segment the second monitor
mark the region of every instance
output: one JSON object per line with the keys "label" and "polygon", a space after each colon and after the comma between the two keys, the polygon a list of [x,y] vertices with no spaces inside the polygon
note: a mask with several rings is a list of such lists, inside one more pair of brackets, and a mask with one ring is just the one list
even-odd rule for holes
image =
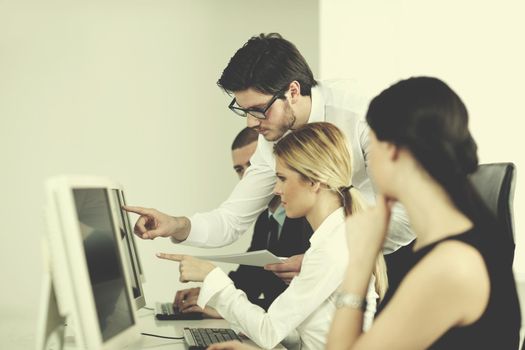
{"label": "second monitor", "polygon": [[146,303],[142,283],[144,280],[144,276],[133,232],[127,212],[121,208],[126,204],[123,188],[119,184],[114,184],[108,189],[110,200],[112,201],[114,213],[114,217],[118,217],[118,225],[121,236],[123,248],[124,248],[125,261],[127,264],[133,295],[135,302],[136,310],[144,307]]}

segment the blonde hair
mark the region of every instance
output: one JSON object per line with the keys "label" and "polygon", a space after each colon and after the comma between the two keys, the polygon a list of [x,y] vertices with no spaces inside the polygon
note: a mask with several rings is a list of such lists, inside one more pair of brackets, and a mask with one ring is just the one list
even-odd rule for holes
{"label": "blonde hair", "polygon": [[[357,189],[349,184],[352,177],[351,157],[346,143],[346,139],[341,130],[331,123],[323,122],[316,122],[307,124],[289,133],[276,143],[274,147],[274,154],[291,169],[301,175],[306,181],[317,182],[321,183],[329,190],[336,192],[339,196],[347,217],[362,210],[366,207],[361,195]],[[382,300],[388,286],[388,281],[386,273],[386,265],[382,254],[380,253],[377,258],[374,272],[376,292]]]}

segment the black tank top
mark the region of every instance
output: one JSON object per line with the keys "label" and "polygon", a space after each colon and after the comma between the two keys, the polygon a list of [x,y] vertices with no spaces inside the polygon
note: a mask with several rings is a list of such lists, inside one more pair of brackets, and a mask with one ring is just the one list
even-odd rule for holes
{"label": "black tank top", "polygon": [[[432,345],[429,349],[445,349],[449,350],[458,349],[518,349],[519,343],[519,334],[521,323],[520,309],[512,267],[508,265],[507,260],[501,256],[511,248],[507,244],[497,240],[498,236],[495,232],[486,232],[476,227],[464,233],[448,237],[428,245],[411,254],[404,269],[405,276],[412,268],[438,245],[444,241],[451,240],[461,241],[473,247],[481,253],[486,265],[490,281],[490,293],[489,300],[486,310],[478,320],[471,325],[451,328]],[[382,303],[386,306],[396,291],[389,288]]]}

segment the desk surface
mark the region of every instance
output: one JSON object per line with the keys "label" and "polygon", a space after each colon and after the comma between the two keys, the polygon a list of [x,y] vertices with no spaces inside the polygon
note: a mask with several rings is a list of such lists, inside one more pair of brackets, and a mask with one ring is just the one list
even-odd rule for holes
{"label": "desk surface", "polygon": [[[183,337],[183,328],[187,327],[200,328],[230,328],[229,323],[222,319],[185,320],[181,321],[159,321],[155,319],[153,310],[142,309],[137,312],[137,316],[140,332],[171,337]],[[186,349],[183,339],[166,339],[141,335],[139,341],[125,348],[127,350],[150,349],[164,349],[181,350]],[[76,349],[74,342],[74,336],[66,329],[65,349],[70,350]],[[255,345],[252,340],[242,340],[251,345]],[[280,346],[275,349],[286,349]]]}
{"label": "desk surface", "polygon": [[[154,311],[142,309],[137,312],[137,317],[139,321],[139,328],[141,333],[147,333],[165,336],[176,337],[183,337],[183,328],[187,327],[214,328],[228,328],[230,327],[228,322],[222,319],[185,320],[181,321],[157,321],[154,316]],[[166,339],[141,335],[140,342],[128,348],[131,349],[165,348],[176,349],[185,349],[184,340]]]}

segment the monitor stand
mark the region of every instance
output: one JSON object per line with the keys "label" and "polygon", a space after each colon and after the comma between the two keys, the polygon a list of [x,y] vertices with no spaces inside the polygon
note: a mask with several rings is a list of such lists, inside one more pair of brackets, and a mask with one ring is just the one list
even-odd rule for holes
{"label": "monitor stand", "polygon": [[41,299],[37,333],[37,350],[62,350],[64,347],[64,333],[66,318],[61,315],[58,308],[57,300],[52,279],[49,273],[46,272],[43,278]]}

